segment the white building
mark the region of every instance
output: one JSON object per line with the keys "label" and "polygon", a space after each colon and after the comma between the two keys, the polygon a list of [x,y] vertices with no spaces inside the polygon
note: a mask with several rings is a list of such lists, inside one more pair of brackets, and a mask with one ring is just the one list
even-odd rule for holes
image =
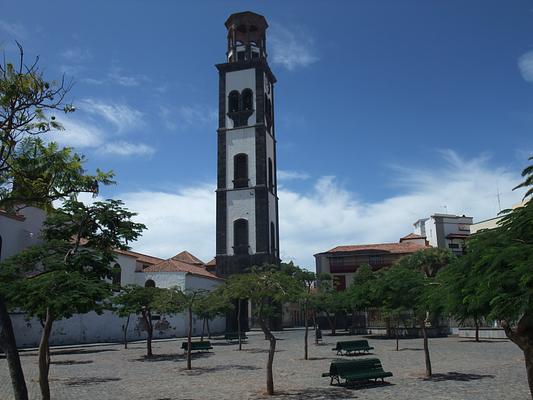
{"label": "white building", "polygon": [[425,237],[430,246],[439,248],[450,249],[455,255],[462,255],[464,251],[464,246],[465,240],[470,234],[470,227],[474,218],[463,215],[462,216],[447,214],[434,214],[427,218],[417,220],[414,224],[414,233],[421,236]]}
{"label": "white building", "polygon": [[[186,250],[167,260],[132,251],[116,250],[115,268],[119,271],[112,281],[122,286],[133,284],[144,286],[153,285],[164,288],[176,286],[183,290],[192,289],[203,289],[210,290],[224,281],[208,270],[213,270],[213,265],[207,265]],[[65,320],[55,321],[53,328],[50,343],[54,345],[101,342],[115,342],[122,341],[124,320],[109,311],[99,315],[92,312],[85,314],[79,314]],[[0,211],[0,261],[18,253],[27,247],[39,244],[41,228],[46,217],[45,212],[37,208],[28,207],[21,210],[19,215]],[[11,315],[18,347],[33,347],[38,345],[42,328],[40,322],[35,318],[27,320],[25,313],[12,313]],[[170,316],[162,315],[154,315],[154,338],[166,338],[187,335],[187,323],[184,314]],[[129,340],[145,339],[144,325],[137,316],[132,316],[128,329]],[[225,318],[218,318],[210,322],[211,332],[223,332],[225,328]],[[193,334],[197,335],[201,333],[203,321],[194,319]]]}

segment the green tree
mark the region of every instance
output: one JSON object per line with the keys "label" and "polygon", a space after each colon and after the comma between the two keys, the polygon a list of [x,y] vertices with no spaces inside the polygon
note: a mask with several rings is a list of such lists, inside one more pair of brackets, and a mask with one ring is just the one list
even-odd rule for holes
{"label": "green tree", "polygon": [[193,313],[203,320],[201,338],[203,342],[205,332],[205,328],[207,328],[208,339],[212,338],[209,326],[209,322],[219,316],[223,316],[234,308],[231,303],[223,294],[222,286],[218,286],[216,289],[210,292],[205,296],[203,296],[196,301],[193,308]]}
{"label": "green tree", "polygon": [[[37,60],[30,65],[25,64],[23,47],[19,45],[20,55],[18,64],[4,61],[0,66],[0,209],[9,210],[14,203],[6,199],[13,188],[13,166],[17,167],[17,161],[21,158],[16,155],[19,142],[27,136],[33,136],[55,129],[62,129],[61,125],[54,116],[54,112],[71,112],[75,109],[70,105],[63,102],[71,86],[63,81],[59,82],[48,81],[44,77]],[[15,400],[24,400],[28,398],[26,386],[6,302],[0,293],[0,348],[5,352],[13,388]],[[43,198],[35,201],[40,204],[50,202],[50,195],[65,181],[49,181],[50,187],[50,192],[46,193],[39,191]],[[29,204],[24,198],[19,197],[20,204]],[[76,187],[76,191],[80,191],[81,185],[69,185],[71,187]],[[75,181],[80,177],[79,174],[70,177]],[[18,167],[18,176],[23,175]],[[70,194],[61,189],[63,193]],[[31,194],[34,201],[35,196]]]}
{"label": "green tree", "polygon": [[373,283],[376,279],[376,273],[374,273],[369,265],[363,265],[358,268],[351,283],[346,290],[346,301],[348,310],[350,310],[352,314],[352,331],[355,331],[355,315],[357,311],[366,311],[371,307],[376,306],[376,302]]}
{"label": "green tree", "polygon": [[250,286],[248,281],[240,275],[233,275],[227,279],[222,289],[224,297],[233,303],[236,303],[237,319],[238,351],[242,350],[242,324],[241,317],[243,304],[246,305],[248,300],[252,298],[254,287]]}
{"label": "green tree", "polygon": [[112,299],[115,306],[115,311],[120,315],[140,315],[147,333],[147,352],[146,357],[153,357],[152,344],[153,333],[152,312],[155,310],[159,311],[162,307],[160,305],[160,298],[162,289],[154,287],[144,287],[137,285],[127,285],[122,288],[120,293]]}
{"label": "green tree", "polygon": [[337,319],[339,315],[345,313],[348,305],[347,301],[348,297],[345,291],[337,291],[331,281],[326,280],[321,282],[314,297],[314,305],[319,312],[324,312],[331,330],[331,335],[336,335]]}
{"label": "green tree", "polygon": [[443,311],[444,301],[435,293],[439,293],[439,284],[435,278],[438,273],[450,263],[454,260],[454,256],[449,250],[436,248],[431,248],[418,251],[408,256],[403,257],[399,262],[397,266],[392,268],[403,267],[422,274],[424,280],[423,285],[415,298],[415,302],[412,307],[423,334],[423,341],[426,371],[426,377],[432,377],[432,369],[429,349],[428,334],[427,327],[431,325],[431,320],[436,320],[438,315]]}
{"label": "green tree", "polygon": [[479,328],[480,324],[490,312],[490,302],[492,298],[486,291],[479,291],[481,277],[473,267],[479,255],[469,252],[453,262],[440,273],[437,275],[437,279],[440,284],[439,288],[440,296],[445,299],[445,311],[453,316],[463,326],[471,321],[473,322],[475,329],[475,340],[479,343]]}
{"label": "green tree", "polygon": [[523,170],[523,176],[527,178],[519,187],[527,188],[524,206],[504,211],[504,216],[497,228],[480,232],[473,236],[468,242],[467,250],[473,271],[479,278],[478,288],[480,296],[490,298],[490,307],[489,318],[499,320],[508,338],[520,348],[524,355],[529,387],[533,398],[533,246],[533,200],[531,202],[533,173],[533,165]]}
{"label": "green tree", "polygon": [[250,296],[248,297],[253,303],[253,311],[262,330],[269,342],[269,350],[267,364],[267,377],[266,381],[267,389],[267,394],[274,395],[273,364],[276,346],[276,339],[270,330],[268,322],[269,318],[276,316],[279,311],[275,304],[280,304],[286,301],[297,299],[300,292],[300,288],[297,281],[290,275],[280,271],[278,266],[272,265],[266,265],[260,268],[254,267],[249,274],[236,275],[231,278],[232,282],[225,287],[225,291],[230,291],[234,286],[250,288]]}
{"label": "green tree", "polygon": [[[53,211],[48,215],[41,233],[43,240],[42,244],[26,249],[6,262],[2,268],[18,277],[12,286],[8,285],[1,287],[9,303],[40,319],[44,327],[39,348],[39,382],[43,399],[50,399],[50,390],[48,381],[49,365],[49,339],[53,322],[59,319],[68,318],[75,313],[85,313],[92,310],[100,313],[105,305],[101,302],[112,293],[110,285],[103,280],[112,276],[112,265],[115,259],[114,249],[128,250],[126,243],[136,240],[144,228],[142,224],[135,223],[131,219],[135,214],[125,209],[120,201],[110,200],[89,205],[70,199],[65,202],[62,208]],[[28,271],[37,275],[29,279],[23,278]]]}

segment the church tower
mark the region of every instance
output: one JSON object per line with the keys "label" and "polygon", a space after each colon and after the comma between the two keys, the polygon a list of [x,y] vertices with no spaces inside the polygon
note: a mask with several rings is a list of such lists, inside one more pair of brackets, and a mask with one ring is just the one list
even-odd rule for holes
{"label": "church tower", "polygon": [[245,272],[250,266],[268,263],[279,264],[279,228],[276,165],[276,146],[274,122],[274,84],[276,80],[267,63],[266,40],[267,22],[263,16],[250,12],[231,14],[225,23],[227,30],[227,62],[216,65],[219,73],[219,108],[217,181],[216,228],[216,269],[219,276],[224,277]]}

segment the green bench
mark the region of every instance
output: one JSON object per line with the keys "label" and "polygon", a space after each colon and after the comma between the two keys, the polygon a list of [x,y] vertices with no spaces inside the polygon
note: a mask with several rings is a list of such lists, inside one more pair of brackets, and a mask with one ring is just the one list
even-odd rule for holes
{"label": "green bench", "polygon": [[345,384],[353,383],[368,382],[373,379],[377,382],[380,378],[384,383],[384,378],[393,376],[392,372],[385,372],[379,359],[375,358],[366,358],[368,359],[348,360],[338,360],[331,362],[329,373],[323,373],[322,376],[331,378],[330,386],[331,384],[332,386],[335,379],[340,386],[342,379]]}
{"label": "green bench", "polygon": [[[224,339],[228,341],[238,341],[239,339],[239,333],[237,332],[228,332],[224,334]],[[241,341],[245,341],[248,339],[245,333],[241,331],[240,335]]]}
{"label": "green bench", "polygon": [[364,352],[366,353],[375,348],[374,347],[370,347],[367,340],[355,340],[353,341],[340,341],[336,343],[336,347],[331,350],[337,351],[337,355],[343,355],[343,351],[345,355],[350,355],[357,352],[358,353]]}
{"label": "green bench", "polygon": [[[194,341],[192,342],[191,343],[191,351],[208,351],[213,348],[211,345],[210,341]],[[185,351],[189,350],[188,349],[188,342],[183,342],[181,348]]]}

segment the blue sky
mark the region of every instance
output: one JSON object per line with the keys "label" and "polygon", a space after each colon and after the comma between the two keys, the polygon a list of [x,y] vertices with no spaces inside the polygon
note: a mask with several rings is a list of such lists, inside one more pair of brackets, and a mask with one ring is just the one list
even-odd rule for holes
{"label": "blue sky", "polygon": [[65,74],[76,82],[69,96],[79,111],[62,120],[67,130],[51,137],[88,155],[88,168],[113,169],[119,185],[105,189],[101,196],[122,198],[150,228],[133,248],[166,258],[185,248],[207,261],[214,253],[214,186],[216,170],[216,126],[218,75],[213,65],[224,61],[226,43],[224,21],[233,12],[249,10],[264,14],[270,25],[267,42],[271,67],[277,77],[276,102],[282,257],[313,268],[312,254],[342,244],[394,241],[412,230],[411,222],[435,212],[466,213],[479,220],[491,217],[499,210],[496,195],[499,189],[503,208],[518,202],[521,194],[510,192],[533,149],[533,1],[334,1],[212,1],[197,2],[145,1],[40,2],[28,0],[23,8],[11,2],[2,5],[0,20],[0,45],[10,60],[16,57],[14,39],[22,43],[29,59],[37,54],[49,80]]}

